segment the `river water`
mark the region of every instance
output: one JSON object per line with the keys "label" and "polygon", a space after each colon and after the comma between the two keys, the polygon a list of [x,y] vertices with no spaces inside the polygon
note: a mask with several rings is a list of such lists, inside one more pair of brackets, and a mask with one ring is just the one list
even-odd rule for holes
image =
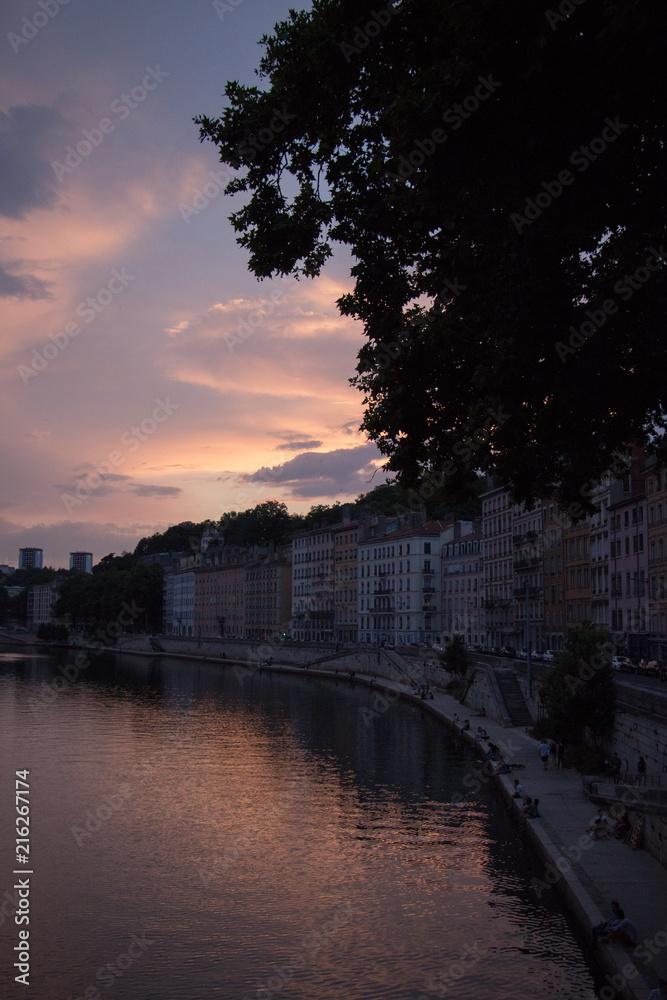
{"label": "river water", "polygon": [[[424,1000],[434,998],[594,998],[596,975],[583,958],[579,940],[554,892],[537,899],[529,882],[542,874],[491,788],[469,793],[475,761],[440,724],[416,707],[398,702],[372,714],[374,693],[362,686],[263,672],[237,677],[232,669],[164,657],[157,661],[103,653],[72,681],[56,680],[74,655],[35,656],[0,652],[0,899],[0,979],[3,997],[31,996],[32,1000],[159,1000],[270,1000]],[[14,921],[14,771],[30,771],[30,989],[14,982],[18,928]]]}

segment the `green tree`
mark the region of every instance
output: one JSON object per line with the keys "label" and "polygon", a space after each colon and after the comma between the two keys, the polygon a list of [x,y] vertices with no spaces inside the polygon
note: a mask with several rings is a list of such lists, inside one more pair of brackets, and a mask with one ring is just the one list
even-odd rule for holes
{"label": "green tree", "polygon": [[599,747],[606,733],[614,725],[614,693],[610,651],[605,628],[585,622],[580,626],[567,629],[566,649],[557,655],[554,666],[541,686],[540,699],[546,713],[546,727],[550,736],[575,748]]}
{"label": "green tree", "polygon": [[477,471],[489,472],[521,502],[552,495],[575,512],[589,504],[586,488],[612,464],[616,450],[633,442],[650,445],[667,459],[664,312],[666,294],[663,124],[666,120],[667,6],[662,0],[591,0],[564,13],[527,0],[506,4],[491,0],[405,0],[378,13],[375,0],[314,0],[310,12],[293,12],[263,42],[259,87],[227,82],[225,107],[219,117],[199,116],[200,138],[215,143],[222,161],[237,170],[226,191],[243,194],[243,206],[230,217],[256,276],[319,274],[335,243],[346,244],[354,257],[354,289],[339,300],[341,312],[362,320],[368,341],[361,349],[355,381],[367,404],[363,426],[404,482],[445,484],[460,500],[473,494]]}
{"label": "green tree", "polygon": [[0,624],[4,624],[7,620],[9,613],[10,603],[10,599],[6,589],[4,586],[0,586]]}
{"label": "green tree", "polygon": [[465,677],[470,663],[470,658],[462,636],[458,635],[454,635],[450,642],[447,643],[445,649],[440,655],[440,660],[444,669],[457,677]]}
{"label": "green tree", "polygon": [[272,542],[277,545],[283,544],[290,540],[292,532],[292,520],[285,504],[274,500],[270,500],[259,504],[253,508],[242,512],[231,511],[223,515],[218,526],[224,537],[225,543],[233,545],[256,545],[265,546]]}

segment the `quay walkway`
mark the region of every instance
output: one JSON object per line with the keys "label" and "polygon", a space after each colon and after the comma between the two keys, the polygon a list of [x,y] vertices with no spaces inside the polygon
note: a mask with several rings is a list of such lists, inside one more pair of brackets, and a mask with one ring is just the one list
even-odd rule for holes
{"label": "quay walkway", "polygon": [[[608,983],[600,991],[601,1000],[620,998],[646,1000],[660,977],[667,978],[667,870],[644,850],[632,850],[627,844],[615,839],[592,841],[585,832],[598,808],[585,796],[581,776],[571,769],[557,770],[551,759],[547,771],[538,757],[538,743],[522,728],[504,728],[489,719],[473,717],[467,707],[443,693],[435,693],[433,700],[423,700],[413,693],[402,689],[401,694],[420,704],[455,730],[460,731],[453,721],[454,715],[469,719],[471,730],[460,735],[465,742],[476,743],[474,732],[480,724],[490,739],[502,749],[507,762],[524,764],[525,768],[506,775],[493,776],[518,826],[522,828],[544,865],[544,875],[532,886],[538,895],[557,890],[563,895],[589,942],[593,927],[610,916],[612,899],[616,899],[638,929],[638,945],[632,949],[616,944],[598,944],[593,955],[606,974]],[[514,777],[519,779],[528,795],[539,800],[540,818],[522,821],[520,801],[512,798]],[[398,685],[377,679],[373,686],[398,690]]]}

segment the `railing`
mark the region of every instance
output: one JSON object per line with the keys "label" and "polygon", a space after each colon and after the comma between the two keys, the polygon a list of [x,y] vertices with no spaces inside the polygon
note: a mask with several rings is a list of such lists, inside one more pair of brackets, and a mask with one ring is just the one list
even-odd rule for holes
{"label": "railing", "polygon": [[427,605],[422,606],[422,611],[425,613],[435,613],[437,609],[434,605],[427,604]]}

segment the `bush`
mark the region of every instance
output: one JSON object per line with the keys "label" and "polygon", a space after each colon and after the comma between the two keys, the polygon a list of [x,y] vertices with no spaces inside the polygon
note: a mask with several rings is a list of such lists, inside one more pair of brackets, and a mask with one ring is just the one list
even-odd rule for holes
{"label": "bush", "polygon": [[607,756],[603,751],[594,747],[578,746],[566,747],[565,760],[565,766],[574,769],[578,772],[584,774],[601,774],[605,773],[605,763]]}
{"label": "bush", "polygon": [[38,626],[36,634],[37,639],[48,642],[67,642],[69,634],[66,626],[61,624],[49,623],[43,623]]}

